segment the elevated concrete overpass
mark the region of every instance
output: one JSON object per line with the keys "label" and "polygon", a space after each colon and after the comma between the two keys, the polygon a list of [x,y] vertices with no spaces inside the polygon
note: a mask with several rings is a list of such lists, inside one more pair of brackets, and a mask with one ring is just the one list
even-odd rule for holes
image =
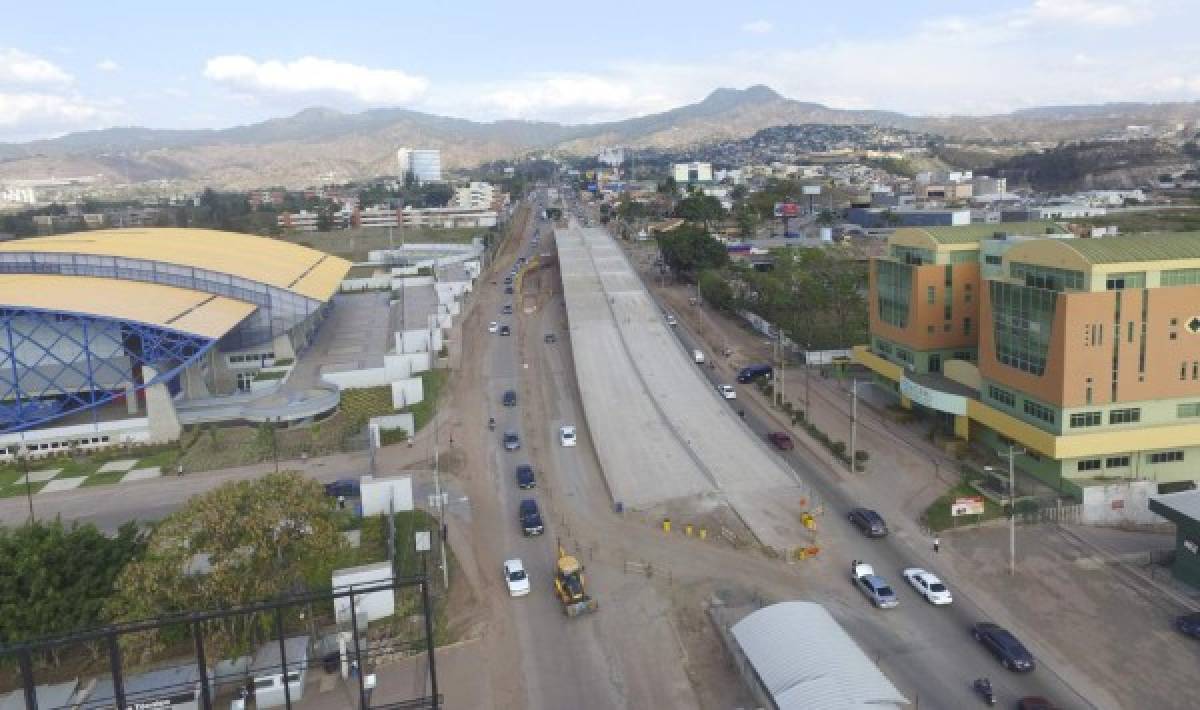
{"label": "elevated concrete overpass", "polygon": [[613,500],[638,510],[678,498],[707,497],[728,501],[763,544],[782,549],[798,544],[785,531],[795,527],[801,490],[791,469],[743,425],[733,409],[715,392],[671,330],[633,268],[606,229],[581,227],[572,220],[566,229],[555,229],[575,366],[587,421]]}

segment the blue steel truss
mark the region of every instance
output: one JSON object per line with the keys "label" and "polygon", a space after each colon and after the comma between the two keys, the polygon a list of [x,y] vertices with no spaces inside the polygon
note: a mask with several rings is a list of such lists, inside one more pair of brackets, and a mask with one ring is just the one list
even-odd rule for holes
{"label": "blue steel truss", "polygon": [[[0,308],[0,433],[28,430],[75,413],[98,408],[125,396],[128,391],[136,392],[162,382],[172,386],[181,372],[208,353],[217,340],[136,322],[55,311]],[[149,382],[144,380],[144,367],[151,366],[156,374]]]}

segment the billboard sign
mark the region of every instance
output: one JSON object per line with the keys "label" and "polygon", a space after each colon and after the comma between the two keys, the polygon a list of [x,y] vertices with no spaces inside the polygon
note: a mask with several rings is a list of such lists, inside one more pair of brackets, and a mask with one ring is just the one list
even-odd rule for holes
{"label": "billboard sign", "polygon": [[970,515],[983,515],[985,506],[983,496],[957,497],[951,507],[951,515],[955,517]]}
{"label": "billboard sign", "polygon": [[783,203],[776,203],[774,206],[774,216],[782,218],[794,218],[800,216],[800,208],[798,204],[785,202]]}
{"label": "billboard sign", "polygon": [[802,194],[809,196],[813,196],[821,194],[821,185],[806,185],[802,187]]}

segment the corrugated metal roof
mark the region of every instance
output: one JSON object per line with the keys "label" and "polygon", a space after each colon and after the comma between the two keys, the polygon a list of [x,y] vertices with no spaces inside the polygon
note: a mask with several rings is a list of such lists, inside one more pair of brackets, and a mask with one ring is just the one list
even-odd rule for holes
{"label": "corrugated metal roof", "polygon": [[0,306],[11,308],[26,308],[55,312],[67,312],[143,323],[214,339],[224,336],[257,308],[253,304],[194,290],[144,282],[88,277],[41,274],[0,275]]}
{"label": "corrugated metal roof", "polygon": [[897,233],[904,231],[922,232],[939,244],[947,245],[976,243],[993,237],[997,232],[1020,236],[1037,236],[1049,233],[1062,234],[1068,231],[1060,225],[1050,221],[1031,221],[1029,222],[994,223],[982,223],[958,226],[934,227],[908,227],[897,229]]}
{"label": "corrugated metal roof", "polygon": [[54,236],[22,239],[0,243],[0,251],[11,252],[67,253],[144,259],[215,271],[286,289],[314,299],[327,300],[336,292],[344,275],[350,267],[349,262],[314,249],[270,238],[216,230],[177,228],[147,228],[101,230]]}
{"label": "corrugated metal roof", "polygon": [[1156,261],[1165,261],[1181,259],[1200,259],[1200,232],[1176,232],[1172,233],[1153,233],[1111,237],[1064,240],[1064,244],[1075,251],[1092,264]]}
{"label": "corrugated metal roof", "polygon": [[1185,517],[1200,521],[1200,491],[1195,490],[1180,492],[1150,496],[1150,501],[1154,502]]}
{"label": "corrugated metal roof", "polygon": [[731,627],[731,632],[781,710],[855,710],[865,708],[878,709],[908,705],[908,701],[859,647],[822,605],[812,602],[790,601],[775,604],[752,613]]}

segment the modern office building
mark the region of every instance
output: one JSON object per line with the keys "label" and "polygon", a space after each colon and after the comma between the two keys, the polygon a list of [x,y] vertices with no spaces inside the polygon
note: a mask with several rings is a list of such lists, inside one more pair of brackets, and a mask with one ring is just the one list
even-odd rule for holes
{"label": "modern office building", "polygon": [[1200,232],[1076,238],[1050,223],[1035,222],[948,228],[899,229],[890,237],[888,254],[872,260],[870,271],[870,344],[855,349],[855,358],[874,372],[876,383],[897,395],[902,405],[930,411],[960,438],[977,440],[1005,454],[1010,444],[1024,452],[1015,457],[1017,466],[1064,493],[1079,495],[1081,487],[1100,481],[1143,480],[1163,483],[1200,478]]}
{"label": "modern office building", "polygon": [[673,176],[677,184],[682,185],[702,183],[711,183],[713,179],[712,163],[698,162],[690,163],[678,163],[673,165]]}
{"label": "modern office building", "polygon": [[419,183],[434,182],[442,182],[442,167],[440,150],[434,149],[416,149],[402,148],[397,151],[398,171],[402,178],[410,172]]}
{"label": "modern office building", "polygon": [[267,364],[294,358],[313,338],[350,263],[325,253],[273,239],[201,229],[124,229],[15,240],[0,245],[0,458],[10,458],[22,449],[35,456],[116,444],[170,441],[181,433],[177,404],[188,399],[205,399],[251,389],[242,382]]}

